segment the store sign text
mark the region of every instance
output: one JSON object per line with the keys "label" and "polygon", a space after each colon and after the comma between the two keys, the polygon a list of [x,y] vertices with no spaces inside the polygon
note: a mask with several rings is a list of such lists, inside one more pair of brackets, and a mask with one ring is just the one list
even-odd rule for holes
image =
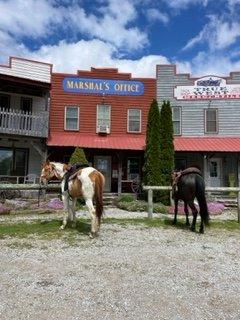
{"label": "store sign text", "polygon": [[62,84],[64,92],[79,93],[84,93],[91,94],[89,93],[102,94],[128,95],[133,95],[135,96],[144,94],[144,84],[139,81],[130,81],[99,79],[65,77]]}
{"label": "store sign text", "polygon": [[240,99],[240,84],[227,84],[225,79],[212,76],[213,77],[206,77],[199,79],[195,81],[194,86],[177,86],[174,90],[174,97],[178,100],[201,100],[224,99]]}

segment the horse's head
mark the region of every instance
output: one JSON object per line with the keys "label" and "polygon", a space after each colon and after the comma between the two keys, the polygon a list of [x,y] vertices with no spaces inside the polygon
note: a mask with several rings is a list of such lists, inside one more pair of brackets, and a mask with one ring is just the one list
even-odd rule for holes
{"label": "horse's head", "polygon": [[46,183],[54,177],[56,177],[56,173],[55,168],[53,163],[48,160],[43,164],[42,165],[42,169],[40,177],[40,183],[46,184]]}

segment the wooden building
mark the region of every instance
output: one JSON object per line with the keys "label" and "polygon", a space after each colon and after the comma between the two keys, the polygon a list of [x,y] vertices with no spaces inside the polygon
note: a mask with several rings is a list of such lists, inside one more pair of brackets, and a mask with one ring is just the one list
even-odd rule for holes
{"label": "wooden building", "polygon": [[130,191],[131,181],[139,178],[142,170],[148,110],[152,101],[156,96],[156,79],[147,78],[133,78],[127,73],[119,73],[117,69],[111,68],[91,68],[91,71],[79,71],[75,74],[52,73],[52,81],[50,119],[50,134],[47,142],[50,159],[67,163],[75,147],[82,147],[89,162],[96,168],[103,172],[106,178],[105,192],[115,192]]}
{"label": "wooden building", "polygon": [[157,65],[157,99],[160,105],[165,100],[169,100],[172,107],[173,113],[175,156],[175,164],[177,169],[183,169],[188,166],[197,165],[204,171],[205,180],[209,186],[235,186],[239,184],[240,170],[240,125],[240,72],[232,72],[229,77],[206,76],[198,78],[194,78],[187,74],[181,74],[177,73],[175,65]]}
{"label": "wooden building", "polygon": [[43,63],[19,58],[10,58],[9,66],[0,66],[0,177],[2,181],[8,177],[12,177],[12,181],[20,179],[20,183],[27,174],[39,175],[42,161],[46,155],[46,139],[48,136],[49,100],[50,92],[52,64]]}

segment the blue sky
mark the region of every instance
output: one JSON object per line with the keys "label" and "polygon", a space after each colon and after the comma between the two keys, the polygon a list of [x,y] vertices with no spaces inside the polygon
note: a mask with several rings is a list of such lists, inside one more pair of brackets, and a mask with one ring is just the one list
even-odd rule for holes
{"label": "blue sky", "polygon": [[123,72],[130,72],[136,77],[155,77],[156,64],[176,63],[178,72],[190,72],[193,76],[216,75],[227,75],[232,71],[240,71],[240,0],[78,0],[0,0],[0,64],[7,64],[9,56],[16,56],[53,63],[54,71],[61,72],[75,73],[79,68],[88,70],[92,67],[116,67]]}

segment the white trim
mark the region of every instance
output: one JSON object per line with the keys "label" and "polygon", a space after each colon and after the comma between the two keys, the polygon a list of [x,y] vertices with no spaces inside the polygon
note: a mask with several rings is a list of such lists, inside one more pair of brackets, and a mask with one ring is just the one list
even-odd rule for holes
{"label": "white trim", "polygon": [[[79,131],[79,121],[80,107],[78,106],[71,105],[67,105],[66,107],[65,105],[64,120],[64,130],[67,131]],[[67,129],[66,126],[66,111],[68,107],[69,109],[69,107],[73,108],[77,108],[78,112],[78,118],[77,125],[77,129]]]}
{"label": "white trim", "polygon": [[[207,134],[218,134],[219,132],[219,121],[218,108],[204,108],[204,133]],[[214,111],[212,110],[216,111],[216,131],[207,131],[207,111]]]}
{"label": "white trim", "polygon": [[99,112],[99,107],[104,106],[109,107],[109,123],[108,128],[109,132],[108,133],[112,132],[111,131],[111,105],[105,104],[98,104],[97,107],[96,122],[96,133],[98,133],[98,129],[99,125],[98,120],[99,120],[98,116]]}
{"label": "white trim", "polygon": [[[127,109],[127,132],[130,133],[141,133],[142,131],[142,110],[139,108],[131,108]],[[139,131],[130,131],[129,126],[129,114],[130,110],[138,110],[140,111],[139,124]]]}
{"label": "white trim", "polygon": [[173,135],[176,136],[181,136],[182,134],[182,107],[180,106],[172,106],[172,121],[174,124],[174,121],[177,122],[177,120],[174,120],[173,117],[173,109],[176,108],[180,109],[180,117],[179,121],[180,127],[180,132],[178,133],[174,133],[174,125],[173,128]]}

